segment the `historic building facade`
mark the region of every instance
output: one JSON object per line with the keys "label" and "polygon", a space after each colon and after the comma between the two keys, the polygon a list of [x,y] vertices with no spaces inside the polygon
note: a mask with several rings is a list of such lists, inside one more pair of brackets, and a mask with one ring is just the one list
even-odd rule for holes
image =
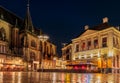
{"label": "historic building facade", "polygon": [[[62,57],[63,63],[65,67],[64,67],[65,69],[67,64],[68,65],[72,63],[72,44],[71,43],[69,44],[65,44],[62,49]],[[67,68],[69,69],[68,66]]]}
{"label": "historic building facade", "polygon": [[[103,23],[98,25],[91,28],[89,26],[85,26],[85,31],[78,37],[74,39],[72,39],[72,43],[70,44],[71,48],[71,54],[70,56],[72,61],[72,65],[70,64],[66,66],[71,66],[76,69],[83,68],[81,69],[92,70],[96,70],[96,68],[102,71],[107,69],[108,70],[112,72],[119,72],[120,64],[120,34],[119,27],[116,27],[109,25],[107,16],[106,18],[103,18]],[[62,48],[63,57],[67,56],[68,45]],[[66,50],[66,54],[65,52]]]}
{"label": "historic building facade", "polygon": [[[53,63],[53,58],[56,54],[56,46],[48,40],[49,37],[42,33],[40,29],[35,28],[32,23],[32,20],[30,14],[29,7],[29,3],[27,6],[27,12],[26,16],[24,20],[12,13],[6,9],[2,7],[0,7],[0,69],[4,69],[7,70],[9,66],[10,67],[14,69],[16,67],[24,69],[32,70],[36,70],[41,68],[41,65],[43,65],[42,69],[43,68],[53,68],[54,62]],[[48,63],[49,61],[49,65]]]}

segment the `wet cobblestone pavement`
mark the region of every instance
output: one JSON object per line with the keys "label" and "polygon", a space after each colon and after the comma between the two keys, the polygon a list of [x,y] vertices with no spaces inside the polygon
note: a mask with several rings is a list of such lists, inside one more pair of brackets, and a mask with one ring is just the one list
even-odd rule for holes
{"label": "wet cobblestone pavement", "polygon": [[120,83],[120,74],[93,74],[89,73],[91,74],[87,73],[89,74],[77,73],[57,73],[51,72],[53,73],[47,72],[40,73],[38,72],[0,72],[0,83]]}

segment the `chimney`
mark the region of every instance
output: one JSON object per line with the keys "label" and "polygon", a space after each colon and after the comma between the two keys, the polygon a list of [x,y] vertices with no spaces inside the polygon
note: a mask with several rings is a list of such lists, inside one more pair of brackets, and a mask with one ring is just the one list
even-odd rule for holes
{"label": "chimney", "polygon": [[119,26],[115,27],[117,28],[118,31],[120,28]]}
{"label": "chimney", "polygon": [[108,23],[108,18],[106,17],[103,18],[103,23]]}
{"label": "chimney", "polygon": [[89,26],[87,25],[85,25],[84,29],[87,30],[89,29]]}

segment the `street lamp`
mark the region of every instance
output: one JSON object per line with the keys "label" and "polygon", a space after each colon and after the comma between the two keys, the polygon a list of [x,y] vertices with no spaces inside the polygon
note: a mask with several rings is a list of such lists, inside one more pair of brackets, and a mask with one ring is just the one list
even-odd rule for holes
{"label": "street lamp", "polygon": [[[48,40],[49,38],[50,37],[44,34],[41,35],[38,36],[38,37],[40,41],[44,44],[44,42]],[[38,60],[40,60],[39,63],[40,64],[41,64],[41,68],[43,72],[43,54],[45,50],[45,45],[44,47],[44,51],[43,49],[43,45],[41,49],[40,48],[41,54],[41,59]],[[40,65],[39,65],[39,69],[40,69]]]}

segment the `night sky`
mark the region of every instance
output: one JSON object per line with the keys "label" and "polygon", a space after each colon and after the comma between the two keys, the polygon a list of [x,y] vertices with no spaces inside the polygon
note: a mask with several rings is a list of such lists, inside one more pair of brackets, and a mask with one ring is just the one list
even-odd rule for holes
{"label": "night sky", "polygon": [[[75,38],[77,36],[84,30],[84,26],[87,25],[88,25],[91,27],[98,24],[102,23],[102,18],[107,17],[109,18],[109,23],[116,26],[120,24],[120,1],[118,0],[30,0],[30,10],[33,23],[34,26],[42,29],[46,34],[50,36],[50,40],[58,47],[58,52],[60,56],[61,54],[61,49],[62,43],[67,43],[71,41],[71,39]],[[26,8],[27,0],[1,0],[0,2],[0,6],[1,5],[12,12],[21,17],[24,18],[26,14]]]}

